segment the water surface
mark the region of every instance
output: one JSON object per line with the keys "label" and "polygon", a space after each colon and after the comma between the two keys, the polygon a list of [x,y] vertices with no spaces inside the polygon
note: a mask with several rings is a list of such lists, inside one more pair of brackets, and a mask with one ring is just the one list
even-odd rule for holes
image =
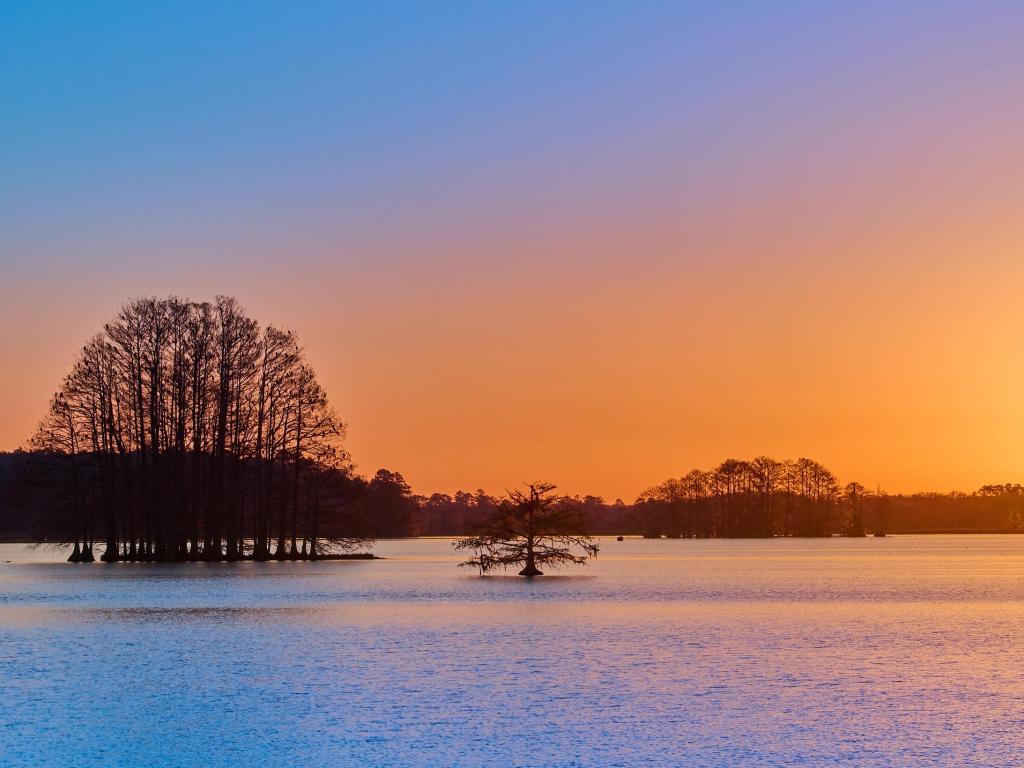
{"label": "water surface", "polygon": [[381,541],[375,550],[387,560],[311,563],[69,565],[54,553],[0,544],[0,586],[0,764],[7,766],[447,766],[1019,766],[1024,759],[1024,536],[908,536],[857,540],[699,541],[603,540],[601,556],[588,567],[531,581],[511,576],[481,578],[457,567],[447,540]]}

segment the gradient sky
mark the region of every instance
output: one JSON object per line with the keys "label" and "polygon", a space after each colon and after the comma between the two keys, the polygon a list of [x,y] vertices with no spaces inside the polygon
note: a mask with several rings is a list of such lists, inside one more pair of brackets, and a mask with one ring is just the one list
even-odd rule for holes
{"label": "gradient sky", "polygon": [[644,487],[731,456],[816,457],[842,477],[896,491],[972,489],[986,482],[1024,481],[1024,6],[1011,0],[969,2],[363,3],[7,3],[0,18],[0,450],[23,444],[83,342],[131,295],[237,296],[254,317],[296,329],[351,433],[348,444],[361,471],[396,468],[421,492],[481,487],[492,492],[536,477],[627,501]]}

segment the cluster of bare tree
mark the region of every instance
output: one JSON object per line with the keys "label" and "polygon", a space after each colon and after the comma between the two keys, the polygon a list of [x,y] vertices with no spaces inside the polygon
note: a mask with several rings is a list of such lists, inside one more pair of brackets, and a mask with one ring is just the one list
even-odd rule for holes
{"label": "cluster of bare tree", "polygon": [[325,552],[325,537],[343,545],[350,543],[333,515],[334,531],[321,530],[324,509],[344,507],[352,486],[348,458],[341,444],[344,430],[292,333],[272,327],[261,329],[232,298],[220,297],[211,303],[149,298],[132,301],[86,345],[53,401],[32,443],[48,473],[40,484],[53,492],[52,511],[72,521],[75,559],[92,560],[95,544],[103,544],[102,560],[155,560],[159,561],[316,558]]}
{"label": "cluster of bare tree", "polygon": [[666,535],[674,537],[740,537],[864,535],[868,511],[877,533],[884,533],[884,506],[879,503],[879,495],[870,492],[857,482],[841,487],[833,474],[818,462],[804,458],[782,461],[761,456],[749,461],[727,460],[711,471],[694,470],[680,478],[669,480],[641,494],[636,505],[646,535]]}

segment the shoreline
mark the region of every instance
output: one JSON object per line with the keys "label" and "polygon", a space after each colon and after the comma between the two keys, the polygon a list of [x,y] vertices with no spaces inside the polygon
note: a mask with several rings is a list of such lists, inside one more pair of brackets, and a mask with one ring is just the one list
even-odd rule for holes
{"label": "shoreline", "polygon": [[[621,534],[607,533],[589,534],[595,538],[614,539],[620,536],[625,540],[635,540],[654,541],[662,540],[685,541],[716,541],[816,539],[883,538],[912,535],[916,536],[925,535],[1024,535],[1024,531],[1001,529],[969,528],[944,528],[940,529],[908,529],[888,532],[883,536],[879,537],[869,533],[864,536],[831,535],[821,536],[721,537],[697,537],[649,536],[631,533]],[[73,547],[73,543],[53,543],[0,537],[0,544],[53,549]],[[369,552],[320,554],[316,560],[354,560],[387,559]],[[463,538],[469,534],[452,534],[450,535],[436,535],[381,538],[377,541],[446,540]],[[293,561],[292,557],[282,559],[270,558],[262,562],[280,562]],[[251,556],[238,557],[236,561],[253,561]],[[200,559],[171,562],[209,562]],[[310,560],[310,558],[295,558],[296,561]]]}

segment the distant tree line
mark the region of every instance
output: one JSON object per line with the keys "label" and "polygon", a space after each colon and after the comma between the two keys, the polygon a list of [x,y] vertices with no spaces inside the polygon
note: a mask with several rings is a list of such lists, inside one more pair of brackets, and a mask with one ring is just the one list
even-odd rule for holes
{"label": "distant tree line", "polygon": [[812,460],[778,461],[761,456],[750,462],[727,460],[711,471],[696,470],[643,492],[624,514],[607,505],[595,508],[591,516],[591,531],[613,534],[615,529],[641,535],[678,537],[857,536],[893,533],[1007,533],[1024,532],[1024,487],[1019,484],[987,485],[974,492],[891,494],[854,482],[840,484],[828,470]]}
{"label": "distant tree line", "polygon": [[862,485],[853,482],[841,487],[835,476],[818,462],[804,458],[791,461],[781,461],[761,456],[749,461],[729,459],[711,471],[693,470],[680,478],[669,480],[642,493],[637,502],[644,514],[644,534],[705,538],[722,537],[823,536],[835,534],[865,535],[864,513],[871,495]]}
{"label": "distant tree line", "polygon": [[[632,503],[592,496],[560,496],[560,501],[579,510],[580,534],[688,537],[790,536],[857,535],[864,533],[961,532],[1024,533],[1024,486],[1017,484],[987,485],[973,493],[886,494],[855,483],[840,485],[806,460],[779,463],[783,467],[766,467],[765,461],[737,462],[730,460],[709,471],[694,471],[645,491]],[[415,536],[464,536],[476,534],[503,502],[481,490],[416,495],[400,473],[382,469],[368,479],[357,475],[350,464],[335,466],[314,463],[299,468],[300,513],[296,519],[294,504],[285,505],[285,544],[280,556],[291,558],[290,521],[296,520],[296,557],[311,557],[367,539]],[[0,454],[0,540],[82,543],[80,512],[71,489],[71,457],[67,454],[22,451]],[[252,557],[257,507],[255,479],[259,475],[251,458],[240,462],[240,472],[245,478],[239,551]],[[276,485],[272,501],[292,499]],[[763,481],[764,470],[784,475],[773,482]],[[206,539],[202,529],[197,537],[200,555]],[[79,483],[90,474],[80,465]],[[278,557],[275,536],[269,556]],[[83,466],[92,460],[78,456]]]}

